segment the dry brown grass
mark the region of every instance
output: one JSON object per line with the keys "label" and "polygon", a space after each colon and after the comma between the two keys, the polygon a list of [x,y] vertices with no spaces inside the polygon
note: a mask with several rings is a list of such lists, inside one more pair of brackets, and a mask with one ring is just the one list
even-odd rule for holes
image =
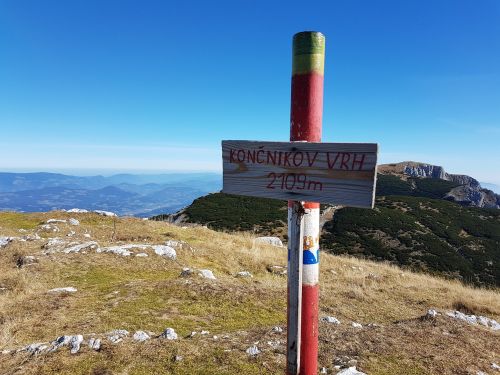
{"label": "dry brown grass", "polygon": [[[252,236],[245,234],[231,235],[197,227],[184,228],[164,223],[125,218],[117,220],[115,243],[161,243],[170,238],[190,244],[179,250],[176,262],[151,255],[147,258],[120,257],[112,254],[61,254],[41,255],[43,241],[12,243],[0,250],[0,287],[7,289],[0,293],[0,350],[20,347],[33,342],[50,341],[62,334],[102,334],[113,329],[148,330],[159,333],[166,327],[173,327],[183,337],[194,331],[207,329],[218,336],[217,341],[207,336],[164,343],[157,340],[139,344],[130,340],[118,345],[105,344],[100,354],[85,348],[77,355],[71,355],[65,350],[38,357],[29,357],[24,354],[0,355],[0,374],[235,374],[283,374],[285,334],[276,335],[269,331],[273,325],[286,325],[286,278],[269,274],[266,265],[286,265],[286,249],[254,244]],[[334,357],[347,356],[358,360],[358,367],[371,374],[473,374],[478,370],[487,371],[490,362],[499,361],[500,353],[497,346],[500,335],[483,327],[468,325],[440,315],[437,320],[423,321],[419,319],[430,307],[443,311],[454,309],[500,319],[500,300],[498,290],[473,289],[456,282],[405,271],[390,265],[322,254],[321,263],[321,315],[334,315],[342,321],[341,326],[320,325],[320,365],[332,369]],[[0,214],[0,235],[21,235],[17,229],[24,228],[31,234],[47,219],[77,217],[82,223],[77,227],[61,224],[59,233],[42,233],[44,237],[64,236],[73,229],[77,240],[88,241],[83,235],[88,232],[102,246],[112,244],[113,219],[91,214],[70,214],[55,212],[44,214]],[[182,279],[179,275],[183,266],[212,269],[218,278],[215,282],[197,278]],[[76,294],[59,295],[47,294],[48,289],[72,285],[79,289]],[[37,255],[38,264],[17,268],[17,259],[24,255]],[[263,353],[253,360],[243,350],[258,341]],[[378,327],[355,329],[350,326],[352,320],[363,324],[376,323]],[[234,278],[237,271],[248,270],[255,276],[251,279]],[[275,350],[266,343],[279,340],[283,343]],[[178,353],[184,357],[182,363],[172,360]]]}

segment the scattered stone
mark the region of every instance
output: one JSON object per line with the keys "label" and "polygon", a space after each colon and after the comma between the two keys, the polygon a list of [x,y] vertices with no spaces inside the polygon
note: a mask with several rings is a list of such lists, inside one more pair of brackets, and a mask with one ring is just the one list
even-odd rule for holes
{"label": "scattered stone", "polygon": [[361,372],[357,370],[355,366],[352,366],[337,373],[337,375],[368,375],[365,373]]}
{"label": "scattered stone", "polygon": [[128,245],[123,245],[107,247],[100,249],[97,250],[98,253],[104,252],[107,253],[112,253],[116,255],[125,256],[129,256],[133,253],[128,249],[138,248],[144,250],[147,246],[148,245],[134,244],[130,244]]}
{"label": "scattered stone", "polygon": [[207,335],[211,332],[204,330],[203,330],[199,333],[202,335]]}
{"label": "scattered stone", "polygon": [[274,349],[278,349],[282,344],[281,340],[278,340],[274,341],[269,341],[266,343]]}
{"label": "scattered stone", "polygon": [[437,311],[433,309],[429,309],[425,315],[420,319],[425,320],[432,320],[436,318],[438,314],[438,312]]}
{"label": "scattered stone", "polygon": [[96,252],[99,248],[99,247],[98,243],[94,241],[90,241],[85,243],[74,245],[64,249],[63,252],[67,254],[72,253],[76,253],[88,251],[92,250],[96,250]]}
{"label": "scattered stone", "polygon": [[59,349],[60,347],[68,345],[71,340],[72,336],[68,336],[64,335],[57,338],[51,344],[51,348],[50,346],[49,352],[53,352]]}
{"label": "scattered stone", "polygon": [[495,370],[500,371],[500,366],[498,364],[494,363],[492,363],[491,366],[491,368]]}
{"label": "scattered stone", "polygon": [[183,357],[179,355],[176,355],[174,358],[175,363],[176,362],[179,362],[183,360]]}
{"label": "scattered stone", "polygon": [[138,257],[148,257],[148,254],[146,253],[139,253],[134,256]]}
{"label": "scattered stone", "polygon": [[202,270],[198,270],[198,275],[204,278],[215,280],[216,280],[216,278],[211,270],[205,269],[200,269]]}
{"label": "scattered stone", "polygon": [[175,340],[179,337],[173,328],[167,328],[159,337],[163,339],[171,340]]}
{"label": "scattered stone", "polygon": [[152,247],[156,255],[164,256],[170,259],[175,260],[176,258],[176,252],[172,247],[164,245],[154,245]]}
{"label": "scattered stone", "polygon": [[191,276],[194,272],[193,270],[187,267],[184,267],[182,270],[181,274],[179,275],[182,277],[187,277]]}
{"label": "scattered stone", "polygon": [[117,330],[114,330],[108,333],[107,337],[109,341],[110,341],[114,344],[121,342],[123,338],[129,335],[129,332],[126,330],[121,329]]}
{"label": "scattered stone", "polygon": [[253,357],[256,356],[261,353],[261,352],[256,345],[254,345],[250,347],[246,350],[246,352],[248,355]]}
{"label": "scattered stone", "polygon": [[190,338],[194,337],[197,333],[196,331],[192,331],[188,337]]}
{"label": "scattered stone", "polygon": [[62,219],[49,219],[46,222],[46,224],[65,223],[67,223],[67,221]]}
{"label": "scattered stone", "polygon": [[48,291],[50,293],[72,293],[77,292],[77,289],[73,287],[63,287],[59,288],[55,288]]}
{"label": "scattered stone", "polygon": [[72,230],[72,231],[65,236],[69,237],[73,237],[76,233],[76,232]]}
{"label": "scattered stone", "polygon": [[136,331],[133,336],[133,338],[135,341],[142,342],[150,339],[150,337],[146,332],[142,331]]}
{"label": "scattered stone", "polygon": [[58,232],[60,231],[58,227],[56,225],[52,224],[43,224],[45,225],[41,225],[40,228],[42,231],[49,232]]}
{"label": "scattered stone", "polygon": [[0,237],[0,248],[3,247],[7,246],[10,242],[12,242],[14,238],[12,237]]}
{"label": "scattered stone", "polygon": [[84,236],[86,238],[91,238],[91,235],[89,233],[85,233]]}
{"label": "scattered stone", "polygon": [[272,332],[277,333],[281,333],[283,332],[283,328],[280,327],[280,326],[276,326],[272,328]]}
{"label": "scattered stone", "polygon": [[174,240],[167,240],[165,243],[166,246],[175,247],[182,247],[182,243],[180,241]]}
{"label": "scattered stone", "polygon": [[47,343],[33,343],[17,351],[25,351],[32,355],[37,355],[41,353],[47,349],[48,347]]}
{"label": "scattered stone", "polygon": [[18,268],[21,268],[28,265],[32,265],[38,262],[38,260],[33,256],[28,255],[28,256],[19,256],[16,262]]}
{"label": "scattered stone", "polygon": [[251,278],[254,276],[248,271],[241,271],[236,274],[236,277],[245,278]]}
{"label": "scattered stone", "polygon": [[493,319],[487,317],[481,316],[478,317],[474,315],[468,315],[463,313],[459,311],[447,312],[446,315],[450,317],[455,319],[462,320],[470,324],[475,324],[473,325],[479,324],[483,325],[495,331],[500,330],[500,323]]}
{"label": "scattered stone", "polygon": [[1,353],[2,355],[6,355],[11,354],[11,350],[10,350],[4,349],[6,350],[2,350]]}
{"label": "scattered stone", "polygon": [[324,367],[322,367],[320,371],[320,374],[327,374],[327,369]]}
{"label": "scattered stone", "polygon": [[97,338],[90,338],[88,344],[89,348],[90,348],[96,351],[100,351],[101,347],[101,340]]}
{"label": "scattered stone", "polygon": [[80,221],[74,218],[70,218],[69,220],[69,224],[75,226],[76,226],[80,225]]}
{"label": "scattered stone", "polygon": [[357,328],[361,328],[363,327],[362,324],[356,322],[352,322],[352,327]]}
{"label": "scattered stone", "polygon": [[22,239],[25,241],[31,241],[40,240],[42,239],[36,232],[35,234],[31,234],[23,236]]}
{"label": "scattered stone", "polygon": [[117,217],[118,215],[114,213],[109,211],[99,210],[94,210],[93,212],[102,216],[113,217]]}
{"label": "scattered stone", "polygon": [[75,208],[73,208],[68,210],[65,212],[72,213],[88,213],[89,211],[85,209]]}
{"label": "scattered stone", "polygon": [[270,265],[266,267],[267,271],[273,274],[281,276],[285,276],[287,275],[287,271],[286,267],[281,266],[277,265]]}
{"label": "scattered stone", "polygon": [[339,320],[337,318],[330,316],[326,316],[321,318],[321,321],[328,323],[335,324],[335,325],[339,325],[341,324]]}
{"label": "scattered stone", "polygon": [[482,371],[478,371],[477,370],[476,375],[488,375],[488,374]]}
{"label": "scattered stone", "polygon": [[50,238],[47,243],[45,243],[41,248],[46,249],[45,254],[60,251],[66,247],[68,243],[68,242],[58,237],[53,237],[55,238]]}
{"label": "scattered stone", "polygon": [[267,236],[263,237],[259,237],[255,239],[255,243],[258,244],[263,244],[275,246],[279,247],[283,247],[283,244],[280,238],[276,237]]}
{"label": "scattered stone", "polygon": [[70,352],[71,354],[75,354],[79,352],[81,344],[83,341],[83,336],[81,335],[74,335],[76,336],[72,336],[70,341],[69,344],[70,348]]}

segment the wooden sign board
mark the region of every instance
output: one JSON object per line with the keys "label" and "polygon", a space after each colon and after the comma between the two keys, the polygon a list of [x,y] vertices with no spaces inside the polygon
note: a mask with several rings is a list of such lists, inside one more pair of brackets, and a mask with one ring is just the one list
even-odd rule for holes
{"label": "wooden sign board", "polygon": [[283,142],[238,141],[228,140],[222,142],[223,170],[223,193],[288,200],[316,202],[348,206],[373,208],[375,192],[378,145],[367,143],[329,143]]}

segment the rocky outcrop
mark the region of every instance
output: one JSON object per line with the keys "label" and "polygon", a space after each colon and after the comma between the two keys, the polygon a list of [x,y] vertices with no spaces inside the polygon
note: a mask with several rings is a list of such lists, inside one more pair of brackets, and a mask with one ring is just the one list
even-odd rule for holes
{"label": "rocky outcrop", "polygon": [[479,185],[479,188],[475,188],[468,185],[463,185],[455,188],[445,195],[445,199],[451,200],[461,204],[477,207],[488,208],[500,208],[500,196],[487,189],[482,189]]}
{"label": "rocky outcrop", "polygon": [[447,181],[454,182],[459,185],[446,194],[444,198],[458,203],[464,205],[483,208],[495,208],[500,209],[500,195],[496,194],[490,190],[482,188],[479,182],[475,179],[466,175],[450,174],[445,171],[443,167],[429,164],[408,161],[399,163],[382,165],[378,169],[379,173],[386,174],[397,175],[404,179],[409,177],[441,179]]}

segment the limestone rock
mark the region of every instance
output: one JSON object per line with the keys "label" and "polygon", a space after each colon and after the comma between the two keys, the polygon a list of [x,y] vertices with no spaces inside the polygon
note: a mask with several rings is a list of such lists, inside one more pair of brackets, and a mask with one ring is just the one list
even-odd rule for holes
{"label": "limestone rock", "polygon": [[102,216],[113,217],[117,217],[118,215],[114,213],[109,211],[99,210],[94,210],[93,212]]}
{"label": "limestone rock", "polygon": [[69,224],[75,226],[76,226],[80,225],[80,221],[74,218],[70,218],[69,220]]}
{"label": "limestone rock", "polygon": [[7,246],[10,242],[12,242],[14,238],[12,237],[6,237],[2,236],[1,238],[0,236],[0,248]]}
{"label": "limestone rock", "polygon": [[198,275],[204,278],[215,280],[216,280],[216,278],[211,270],[205,269],[201,269],[199,270],[198,271]]}
{"label": "limestone rock", "polygon": [[150,337],[146,332],[142,331],[136,331],[133,336],[133,338],[135,341],[142,342],[150,339]]}
{"label": "limestone rock", "polygon": [[46,254],[48,253],[57,252],[63,250],[68,244],[68,242],[58,237],[48,239],[50,240],[41,247],[47,251],[43,252]]}
{"label": "limestone rock", "polygon": [[341,324],[339,320],[336,318],[332,316],[326,316],[321,318],[321,321],[332,324],[339,325]]}
{"label": "limestone rock", "polygon": [[438,313],[437,311],[433,309],[429,309],[424,317],[424,319],[435,319],[437,317]]}
{"label": "limestone rock", "polygon": [[251,278],[254,276],[248,271],[241,271],[236,274],[236,277],[245,278]]}
{"label": "limestone rock", "polygon": [[287,275],[287,271],[286,267],[281,266],[277,265],[268,265],[266,268],[268,272],[269,272],[275,275],[281,276],[285,276]]}
{"label": "limestone rock", "polygon": [[65,346],[69,344],[72,338],[72,337],[70,334],[69,336],[65,335],[63,336],[61,336],[57,337],[51,344],[51,348],[50,346],[49,352],[53,352],[59,349],[60,347]]}
{"label": "limestone rock", "polygon": [[76,253],[88,251],[93,250],[97,250],[99,247],[98,243],[94,241],[91,241],[80,244],[78,244],[68,247],[63,250],[63,252],[67,254],[70,253]]}
{"label": "limestone rock", "polygon": [[32,355],[36,355],[40,354],[48,349],[48,347],[47,343],[33,343],[29,345],[28,345],[25,347],[19,350],[19,351],[23,351],[27,352]]}
{"label": "limestone rock", "polygon": [[54,232],[52,233],[58,232],[60,231],[58,227],[54,224],[45,224],[40,226],[40,230],[44,231],[45,232]]}
{"label": "limestone rock", "polygon": [[114,344],[121,342],[123,339],[125,337],[129,335],[129,333],[127,330],[119,329],[118,330],[114,330],[108,333],[107,336],[108,340],[112,342]]}
{"label": "limestone rock", "polygon": [[191,268],[185,267],[182,270],[182,271],[180,275],[182,277],[187,277],[192,276],[194,272]]}
{"label": "limestone rock", "polygon": [[248,355],[253,357],[256,356],[261,353],[261,352],[256,345],[254,345],[250,347],[246,350],[246,352]]}
{"label": "limestone rock", "polygon": [[353,366],[346,369],[344,369],[337,373],[337,375],[368,375],[365,373],[361,372],[357,370],[355,366]]}
{"label": "limestone rock", "polygon": [[48,291],[50,293],[72,293],[77,292],[77,289],[73,287],[63,287],[59,288],[55,288]]}
{"label": "limestone rock", "polygon": [[463,313],[459,311],[453,311],[445,314],[448,316],[455,319],[462,320],[470,324],[479,324],[491,329],[491,330],[496,331],[500,330],[500,323],[493,319],[486,317],[482,316],[468,315]]}
{"label": "limestone rock", "polygon": [[172,328],[168,328],[158,337],[160,338],[170,340],[177,340],[178,336],[174,329]]}
{"label": "limestone rock", "polygon": [[49,219],[46,222],[46,224],[65,223],[67,223],[67,221],[63,219]]}
{"label": "limestone rock", "polygon": [[155,253],[155,254],[166,257],[170,259],[175,260],[176,258],[176,252],[172,247],[164,245],[154,245],[152,247]]}
{"label": "limestone rock", "polygon": [[90,338],[88,344],[89,348],[90,348],[96,351],[100,351],[101,347],[101,340],[97,338]]}
{"label": "limestone rock", "polygon": [[83,341],[83,336],[81,335],[74,335],[76,336],[72,336],[70,341],[69,344],[70,348],[70,352],[71,354],[75,354],[79,352],[81,344]]}
{"label": "limestone rock", "polygon": [[255,239],[255,243],[258,244],[265,244],[279,247],[283,247],[283,244],[280,238],[276,237],[269,236],[265,236],[263,237],[259,237]]}

